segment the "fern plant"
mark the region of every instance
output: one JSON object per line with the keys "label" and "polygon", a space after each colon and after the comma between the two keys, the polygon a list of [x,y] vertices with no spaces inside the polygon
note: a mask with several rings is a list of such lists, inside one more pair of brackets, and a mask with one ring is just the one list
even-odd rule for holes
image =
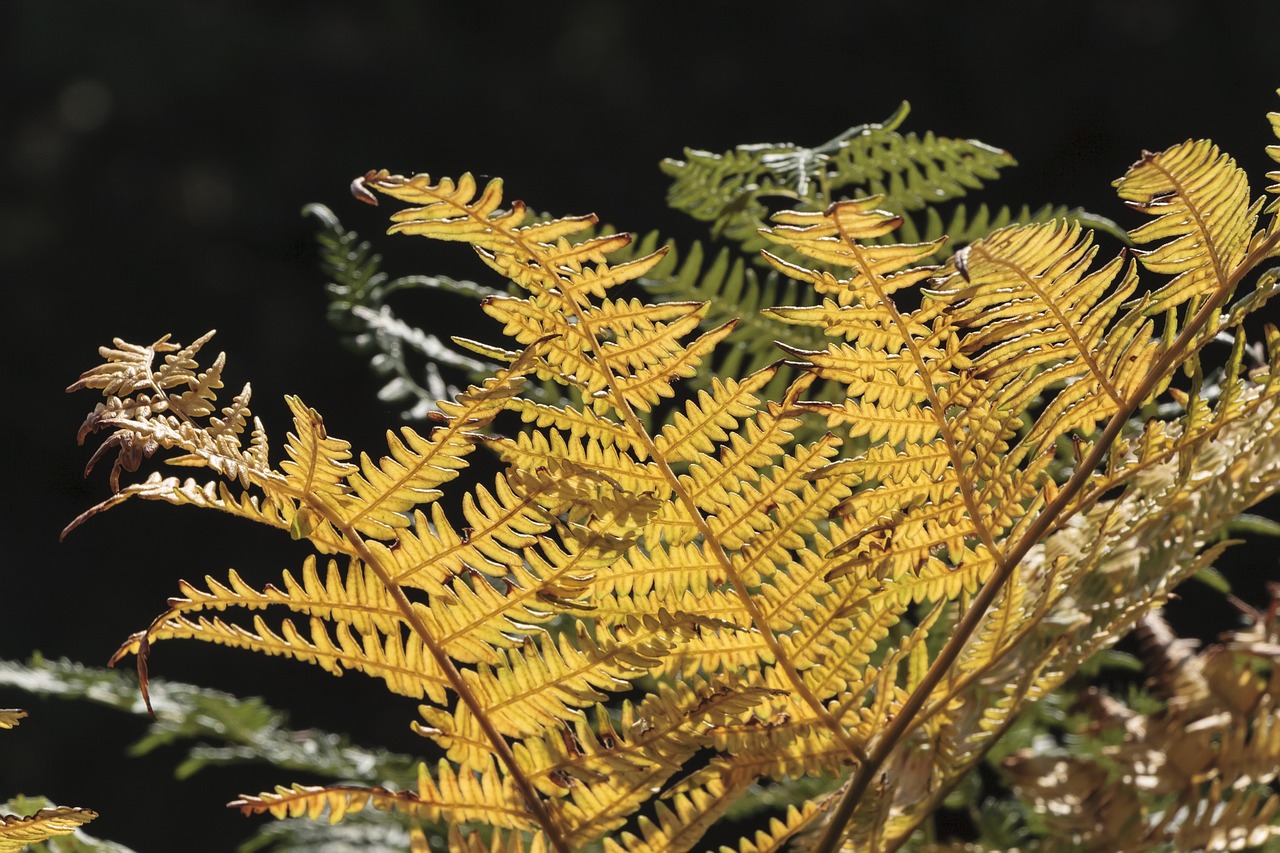
{"label": "fern plant", "polygon": [[[443,753],[411,789],[295,785],[235,801],[245,812],[340,817],[367,806],[449,823],[452,850],[688,850],[756,783],[824,780],[830,787],[741,841],[738,849],[898,850],[1025,709],[1118,639],[1226,546],[1213,533],[1280,485],[1280,334],[1268,326],[1264,362],[1249,368],[1243,323],[1277,292],[1278,204],[1251,200],[1245,174],[1209,142],[1188,142],[1140,159],[1116,185],[1122,200],[1156,218],[1130,234],[1142,251],[1099,264],[1092,236],[1077,223],[1057,221],[998,229],[935,267],[940,242],[886,242],[903,221],[873,197],[774,215],[766,261],[816,294],[813,304],[770,307],[768,314],[831,340],[823,349],[785,348],[794,377],[778,395],[765,392],[782,365],[709,378],[702,391],[683,392],[733,330],[734,321],[703,329],[705,302],[647,302],[613,295],[660,265],[664,251],[614,262],[631,237],[591,232],[594,217],[535,219],[500,184],[369,172],[356,186],[410,205],[392,214],[392,232],[466,243],[518,292],[485,297],[482,309],[502,324],[509,346],[469,345],[502,367],[440,405],[432,430],[389,433],[387,455],[375,460],[327,433],[321,415],[291,396],[292,425],[278,466],[245,389],[219,410],[224,358],[199,366],[207,335],[189,345],[116,343],[72,388],[103,392],[79,434],[108,433],[92,460],[114,454],[111,496],[69,526],[134,497],[221,510],[306,539],[318,553],[276,584],[254,585],[235,573],[191,584],[115,655],[136,655],[144,691],[151,644],[189,638],[366,674],[422,703],[413,727]],[[467,487],[456,510],[445,508],[444,491],[481,443],[505,463],[491,484]],[[1214,810],[1204,822],[1263,826],[1277,799],[1251,794],[1245,807]],[[1218,383],[1202,382],[1201,350],[1224,334],[1234,346]],[[158,453],[183,471],[121,481]],[[525,392],[536,383],[555,383],[568,402],[550,402]],[[809,399],[816,380],[839,386],[837,400]],[[830,431],[799,441],[796,432],[815,419]]]}

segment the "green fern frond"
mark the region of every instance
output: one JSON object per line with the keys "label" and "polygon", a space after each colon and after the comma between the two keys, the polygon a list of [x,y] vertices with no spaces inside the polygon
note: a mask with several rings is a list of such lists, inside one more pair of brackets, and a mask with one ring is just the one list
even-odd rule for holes
{"label": "green fern frond", "polygon": [[72,835],[80,827],[96,818],[97,814],[91,810],[65,807],[45,807],[26,815],[0,814],[0,853],[15,853],[28,849],[29,845],[36,844],[52,839]]}
{"label": "green fern frond", "polygon": [[811,149],[792,144],[743,145],[721,155],[686,149],[685,160],[668,159],[662,163],[663,171],[674,179],[667,199],[671,206],[712,224],[713,235],[739,243],[747,255],[767,245],[756,233],[768,222],[770,211],[765,199],[785,199],[788,205],[818,210],[846,196],[886,194],[886,207],[896,212],[917,211],[963,195],[997,177],[999,170],[1016,164],[1008,153],[974,141],[899,134],[897,130],[910,110],[905,102],[886,122],[853,127],[825,143]]}
{"label": "green fern frond", "polygon": [[[415,289],[435,290],[476,300],[499,294],[497,290],[469,281],[461,281],[442,276],[406,276],[393,279],[381,270],[382,256],[373,252],[372,245],[344,227],[334,213],[322,204],[308,204],[301,213],[316,218],[320,227],[314,236],[320,250],[322,271],[331,279],[326,285],[329,322],[343,334],[342,342],[358,354],[370,357],[373,371],[388,380],[378,394],[385,402],[410,405],[403,416],[413,420],[423,419],[436,409],[437,401],[456,395],[457,389],[445,381],[441,366],[461,372],[475,382],[490,374],[495,364],[469,356],[439,337],[400,320],[388,299],[397,292]],[[420,375],[411,365],[411,355],[422,362]]]}

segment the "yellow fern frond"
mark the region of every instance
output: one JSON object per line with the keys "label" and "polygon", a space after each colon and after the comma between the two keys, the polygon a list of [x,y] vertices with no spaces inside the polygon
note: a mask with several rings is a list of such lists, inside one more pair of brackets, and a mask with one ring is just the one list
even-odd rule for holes
{"label": "yellow fern frond", "polygon": [[707,829],[729,806],[745,787],[731,787],[718,780],[712,779],[704,787],[674,796],[670,806],[659,800],[654,821],[642,815],[639,822],[640,836],[628,831],[622,833],[616,838],[605,838],[604,847],[605,853],[680,853],[691,848],[705,833]]}
{"label": "yellow fern frond", "polygon": [[783,818],[771,817],[767,830],[757,830],[753,836],[741,840],[736,849],[722,844],[719,853],[780,853],[790,848],[791,841],[799,834],[809,828],[822,815],[822,808],[813,801],[808,801],[798,808],[794,805],[789,805]]}
{"label": "yellow fern frond", "polygon": [[283,620],[278,631],[272,629],[260,615],[255,615],[250,628],[201,615],[194,621],[178,615],[163,614],[148,631],[132,637],[119,648],[111,660],[113,664],[128,654],[140,654],[146,644],[172,639],[192,639],[229,647],[247,649],[273,656],[282,656],[317,665],[334,675],[340,675],[346,670],[354,670],[382,679],[391,692],[415,698],[427,697],[439,705],[447,701],[446,691],[453,686],[416,635],[361,633],[352,629],[348,623],[338,622],[332,636],[324,621],[317,617],[310,619],[308,637],[288,619]]}
{"label": "yellow fern frond", "polygon": [[29,816],[10,816],[0,815],[0,853],[16,853],[27,848],[31,844],[73,834],[77,828],[95,819],[98,815],[93,810],[65,807],[44,808]]}
{"label": "yellow fern frond", "polygon": [[294,493],[338,501],[348,495],[347,476],[355,470],[355,466],[346,461],[351,458],[350,444],[344,440],[329,437],[319,413],[308,407],[297,397],[290,396],[285,398],[294,417],[294,431],[286,436],[286,451],[289,458],[281,463],[281,471],[285,474],[287,485]]}
{"label": "yellow fern frond", "polygon": [[[468,243],[514,287],[482,306],[524,350],[467,343],[504,364],[497,376],[443,403],[433,431],[390,433],[385,457],[356,454],[295,397],[285,462],[273,470],[246,391],[218,412],[224,359],[200,370],[194,345],[117,346],[76,385],[108,392],[82,432],[110,430],[117,475],[166,450],[173,465],[211,469],[215,483],[157,475],[121,489],[85,517],[134,497],[216,509],[290,532],[327,556],[260,588],[235,573],[179,586],[182,597],[119,651],[142,657],[160,639],[193,638],[372,676],[421,703],[414,729],[446,754],[412,793],[350,787],[287,788],[236,803],[246,810],[339,817],[370,805],[449,824],[488,824],[491,841],[452,832],[454,850],[685,850],[741,795],[762,781],[821,777],[841,791],[788,814],[740,846],[740,853],[779,849],[813,828],[818,849],[896,850],[1031,701],[1046,695],[1222,550],[1205,532],[1280,487],[1280,336],[1270,331],[1271,360],[1250,373],[1243,336],[1212,381],[1195,359],[1219,324],[1237,327],[1278,291],[1266,274],[1253,295],[1228,306],[1231,290],[1280,244],[1280,231],[1255,232],[1258,209],[1234,164],[1207,144],[1189,143],[1143,159],[1119,185],[1124,198],[1163,217],[1134,233],[1148,253],[1099,263],[1092,235],[1063,223],[1002,228],[935,268],[939,242],[883,243],[902,222],[869,198],[779,215],[762,239],[782,247],[772,266],[818,294],[768,313],[811,332],[775,366],[733,377],[734,355],[713,357],[737,322],[702,302],[647,303],[622,289],[662,263],[662,252],[635,257],[627,235],[590,233],[594,216],[535,221],[518,201],[504,210],[501,183],[368,173],[361,185],[416,206],[393,215],[393,231]],[[1167,822],[1212,845],[1275,811],[1250,792],[1272,782],[1280,722],[1265,713],[1232,733],[1169,746],[1170,766],[1203,784],[1218,763],[1217,789],[1187,797]],[[1204,667],[1203,688],[1239,713],[1265,706],[1274,676]],[[439,498],[484,442],[504,469],[487,485],[463,487],[454,511]],[[1191,389],[1171,394],[1183,414],[1166,418],[1162,396],[1178,366],[1187,366]],[[710,364],[728,371],[686,395],[680,383]],[[1111,820],[1147,801],[1132,791],[1105,802]],[[1141,783],[1174,801],[1183,791],[1154,769]]]}
{"label": "yellow fern frond", "polygon": [[423,764],[419,765],[418,791],[393,791],[378,787],[363,787],[347,785],[315,786],[296,784],[257,795],[244,795],[228,804],[247,815],[268,813],[279,819],[305,816],[314,820],[326,815],[329,823],[337,823],[347,815],[370,807],[385,811],[397,811],[418,819],[455,824],[481,822],[507,829],[531,829],[531,815],[514,804],[518,801],[509,785],[500,779],[491,761],[483,772],[476,772],[465,766],[456,772],[444,761],[438,766],[438,777],[433,779]]}
{"label": "yellow fern frond", "polygon": [[367,634],[376,631],[387,634],[401,629],[404,616],[375,573],[358,563],[352,564],[344,574],[333,560],[328,561],[324,578],[318,573],[315,557],[307,557],[299,579],[286,570],[282,577],[282,589],[269,584],[260,591],[245,582],[235,570],[229,571],[226,585],[206,575],[207,591],[185,581],[178,582],[182,599],[170,599],[169,615],[185,614],[238,607],[254,610],[280,604],[297,612],[331,621],[349,623],[358,633]]}
{"label": "yellow fern frond", "polygon": [[[446,177],[432,185],[429,176],[419,175],[407,180],[384,171],[368,173],[363,179],[364,184],[417,206],[393,213],[394,231],[428,236],[441,240],[462,240],[484,248],[503,248],[510,244],[510,238],[500,231],[495,232],[491,225],[505,224],[515,229],[525,218],[525,206],[516,202],[510,211],[498,211],[502,201],[502,182],[498,179],[489,181],[480,196],[476,197],[477,183],[468,172],[455,181]],[[541,239],[546,240],[575,233],[589,226],[593,220],[585,217],[575,220],[562,220],[554,233],[546,229],[539,233]]]}
{"label": "yellow fern frond", "polygon": [[[496,830],[491,833],[489,843],[485,842],[483,832],[464,832],[456,826],[449,826],[448,849],[449,853],[546,853],[548,846],[546,837],[542,832],[533,833],[532,837],[526,842],[524,833],[512,832],[508,834]],[[424,839],[420,853],[427,853],[430,849]],[[417,847],[410,853],[418,853]]]}
{"label": "yellow fern frond", "polygon": [[1250,205],[1247,175],[1212,143],[1202,140],[1180,144],[1157,154],[1146,153],[1115,185],[1118,195],[1133,207],[1157,218],[1131,232],[1134,242],[1142,244],[1160,241],[1160,246],[1137,254],[1140,262],[1151,272],[1173,275],[1173,279],[1152,294],[1144,310],[1153,315],[1191,301],[1196,308],[1201,300],[1213,291],[1232,286],[1232,277],[1247,253],[1260,206]]}
{"label": "yellow fern frond", "polygon": [[523,398],[515,398],[508,402],[508,410],[519,413],[524,423],[532,423],[541,430],[552,426],[576,440],[585,436],[598,440],[602,445],[633,453],[639,462],[647,461],[647,449],[630,427],[596,413],[591,409],[577,409],[570,406],[558,407]]}
{"label": "yellow fern frond", "polygon": [[0,709],[0,729],[10,729],[16,727],[22,719],[27,716],[27,711],[16,709]]}
{"label": "yellow fern frond", "polygon": [[669,423],[654,437],[654,445],[667,461],[672,464],[695,460],[715,449],[717,443],[727,441],[731,430],[736,430],[741,420],[755,413],[761,403],[754,395],[777,375],[777,367],[769,367],[756,372],[743,380],[712,378],[710,391],[699,391],[696,399],[686,400],[684,412],[676,412]]}

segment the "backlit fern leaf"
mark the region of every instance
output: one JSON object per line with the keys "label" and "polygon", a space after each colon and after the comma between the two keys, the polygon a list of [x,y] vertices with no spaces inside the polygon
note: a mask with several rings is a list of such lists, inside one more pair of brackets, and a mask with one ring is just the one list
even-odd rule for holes
{"label": "backlit fern leaf", "polygon": [[[687,849],[752,784],[820,776],[841,793],[789,817],[782,835],[824,831],[816,849],[896,850],[1029,702],[1042,697],[1219,553],[1212,529],[1280,487],[1280,346],[1273,332],[1271,362],[1249,375],[1239,342],[1212,400],[1194,379],[1180,418],[1130,424],[1133,413],[1163,393],[1177,367],[1195,364],[1240,280],[1276,251],[1280,231],[1260,231],[1235,166],[1208,147],[1192,142],[1143,159],[1120,185],[1129,200],[1177,213],[1135,236],[1160,242],[1143,259],[1149,271],[1183,277],[1146,287],[1136,265],[1095,264],[1093,238],[1071,223],[1002,228],[936,268],[937,242],[892,242],[903,220],[874,197],[779,214],[763,237],[778,248],[768,262],[814,291],[810,305],[776,306],[774,315],[831,339],[824,348],[786,348],[794,378],[772,395],[777,368],[713,379],[689,395],[682,381],[710,365],[733,323],[704,328],[708,307],[680,300],[648,305],[622,288],[659,268],[662,255],[622,256],[627,237],[593,232],[593,216],[533,221],[518,202],[505,208],[500,184],[369,172],[361,186],[415,205],[393,215],[394,231],[468,243],[514,287],[482,304],[522,350],[474,345],[508,366],[441,407],[436,431],[393,437],[388,458],[351,465],[346,444],[328,436],[315,412],[292,400],[296,428],[280,471],[267,466],[265,438],[246,449],[213,433],[211,376],[200,377],[189,351],[158,379],[149,362],[167,343],[124,353],[82,382],[109,391],[88,429],[110,429],[127,471],[162,447],[237,481],[243,493],[160,477],[124,489],[104,507],[132,496],[212,506],[283,528],[347,562],[321,579],[312,562],[282,590],[254,588],[235,575],[202,591],[192,586],[121,653],[183,636],[365,673],[422,702],[415,729],[447,752],[435,783],[441,791],[484,765],[480,788],[431,816],[540,830],[557,852],[601,841],[612,849]],[[506,466],[487,488],[464,489],[459,523],[439,494],[483,440]],[[333,804],[329,793],[285,790],[276,799],[304,811]],[[513,436],[482,435],[507,408],[533,426]],[[1269,283],[1229,310],[1232,330],[1272,295]],[[853,425],[851,436],[796,437],[807,421]],[[562,403],[535,399],[527,375],[559,387]],[[840,390],[831,402],[806,399],[819,379]],[[274,616],[281,606],[308,619],[304,628]],[[245,400],[227,420],[248,424]]]}
{"label": "backlit fern leaf", "polygon": [[17,853],[32,844],[63,836],[70,836],[81,826],[96,818],[97,814],[91,810],[66,807],[43,808],[28,816],[0,815],[0,853]]}

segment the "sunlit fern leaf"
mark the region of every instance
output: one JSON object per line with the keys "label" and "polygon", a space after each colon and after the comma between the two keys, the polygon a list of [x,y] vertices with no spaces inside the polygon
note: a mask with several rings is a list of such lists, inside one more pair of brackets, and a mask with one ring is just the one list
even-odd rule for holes
{"label": "sunlit fern leaf", "polygon": [[[449,829],[448,842],[448,853],[545,853],[548,849],[546,837],[543,833],[534,833],[530,836],[519,832],[504,833],[497,831],[488,834],[475,831],[465,832],[454,826]],[[420,849],[422,853],[427,853],[429,848],[424,844]],[[415,848],[411,853],[419,853],[419,848]]]}
{"label": "sunlit fern leaf", "polygon": [[985,203],[972,208],[960,204],[955,207],[949,218],[945,220],[937,207],[924,208],[924,222],[918,222],[919,216],[908,211],[898,212],[903,221],[894,238],[906,242],[933,242],[945,236],[946,242],[929,258],[930,262],[940,263],[960,248],[999,229],[1016,224],[1035,224],[1058,220],[1067,221],[1109,236],[1126,245],[1132,244],[1128,234],[1116,223],[1106,218],[1079,208],[1047,204],[1035,209],[1025,204],[1017,209],[1002,206],[993,213]]}
{"label": "sunlit fern leaf", "polygon": [[596,728],[578,722],[570,739],[555,733],[527,742],[526,763],[538,767],[534,779],[559,780],[568,796],[553,803],[566,829],[567,841],[577,847],[609,835],[625,825],[626,819],[681,770],[685,762],[700,749],[714,744],[714,725],[729,724],[773,692],[744,684],[740,677],[726,676],[709,683],[698,678],[688,682],[664,682],[637,707],[625,701],[614,720],[598,707]]}
{"label": "sunlit fern leaf", "polygon": [[[171,459],[173,465],[204,465],[247,486],[254,470],[266,467],[266,439],[260,423],[255,421],[248,448],[241,438],[248,414],[249,386],[245,387],[218,419],[209,403],[220,382],[223,360],[220,356],[208,373],[197,373],[196,354],[213,335],[211,331],[185,347],[170,343],[168,334],[148,347],[115,341],[116,348],[99,348],[106,363],[85,373],[66,390],[99,389],[107,399],[86,418],[77,436],[81,444],[89,434],[131,422],[148,427],[134,430],[118,429],[95,453],[88,464],[90,470],[107,451],[118,450],[111,474],[112,491],[118,491],[121,471],[137,471],[143,461],[161,449],[180,447],[187,452]],[[207,418],[210,429],[194,428],[192,421]],[[160,354],[165,354],[163,365],[154,363]],[[185,386],[180,394],[169,390]]]}
{"label": "sunlit fern leaf", "polygon": [[282,588],[269,584],[260,591],[245,582],[236,571],[231,570],[225,584],[209,576],[205,578],[206,590],[182,580],[179,585],[181,598],[171,599],[169,614],[174,615],[237,607],[251,610],[264,609],[273,605],[282,605],[300,613],[318,616],[326,620],[346,622],[363,635],[377,630],[385,634],[398,630],[403,616],[376,575],[366,567],[354,562],[345,574],[340,571],[336,561],[329,560],[324,578],[318,573],[315,557],[307,557],[298,579],[288,571],[283,572]]}
{"label": "sunlit fern leaf", "polygon": [[[1151,294],[1144,308],[1152,316],[1190,302],[1185,316],[1189,317],[1212,292],[1231,287],[1236,283],[1235,273],[1248,252],[1261,203],[1250,206],[1247,178],[1233,160],[1206,141],[1184,143],[1159,154],[1147,154],[1116,183],[1118,195],[1132,206],[1157,218],[1131,232],[1136,244],[1159,242],[1158,246],[1138,253],[1139,262],[1151,271],[1174,276],[1171,281]],[[1205,332],[1211,335],[1217,328],[1211,324]]]}
{"label": "sunlit fern leaf", "polygon": [[113,664],[127,655],[141,653],[144,639],[147,643],[171,639],[193,639],[234,648],[250,649],[266,655],[287,657],[316,665],[333,675],[340,675],[349,669],[383,680],[390,692],[415,698],[430,697],[434,702],[443,703],[450,683],[417,636],[358,631],[339,620],[331,633],[324,620],[313,616],[304,631],[287,618],[274,630],[262,616],[254,616],[247,627],[218,617],[198,616],[194,620],[177,613],[159,620],[146,632],[131,638],[112,656]]}
{"label": "sunlit fern leaf", "polygon": [[675,795],[668,804],[658,800],[653,820],[643,815],[639,820],[639,836],[627,830],[604,841],[604,850],[608,853],[678,853],[694,847],[707,829],[728,807],[732,800],[742,793],[741,789],[728,786],[716,780],[711,780],[706,787]]}
{"label": "sunlit fern leaf", "polygon": [[306,816],[313,819],[325,816],[330,823],[338,823],[346,814],[358,812],[368,807],[386,811],[398,811],[417,818],[454,824],[480,822],[503,828],[527,829],[531,826],[529,813],[517,805],[513,791],[499,779],[491,762],[486,762],[486,770],[478,773],[463,765],[456,773],[447,763],[441,762],[435,778],[420,764],[417,791],[393,791],[383,788],[345,785],[311,786],[297,784],[254,796],[244,795],[228,804],[246,814],[269,813],[278,818]]}
{"label": "sunlit fern leaf", "polygon": [[71,835],[81,826],[95,819],[98,815],[93,811],[87,809],[64,807],[41,808],[31,815],[0,815],[0,853],[14,853],[27,849],[28,845],[45,841],[49,839]]}
{"label": "sunlit fern leaf", "polygon": [[[926,446],[903,440],[833,466],[825,474],[851,475],[874,484],[868,493],[919,482],[917,493],[896,505],[898,514],[889,523],[892,540],[866,540],[881,524],[873,513],[846,529],[850,538],[836,552],[860,555],[840,570],[889,576],[912,601],[948,599],[975,589],[1000,564],[1001,539],[1013,541],[1037,507],[1047,449],[1068,430],[1086,434],[1099,422],[1146,399],[1162,348],[1142,303],[1114,319],[1136,284],[1132,271],[1119,291],[1106,291],[1119,262],[1089,275],[1090,245],[1075,229],[1052,225],[1012,228],[971,245],[937,280],[954,283],[953,291],[934,283],[917,312],[898,311],[891,296],[903,280],[921,279],[901,266],[923,258],[906,246],[860,246],[857,240],[878,238],[897,218],[872,210],[879,199],[834,206],[827,214],[786,214],[771,236],[825,264],[842,263],[856,274],[845,281],[777,260],[778,266],[837,298],[820,310],[789,309],[787,318],[841,324],[840,314],[861,311],[877,319],[885,333],[862,333],[855,318],[839,329],[859,342],[823,353],[800,353],[816,370],[848,384],[850,397],[895,411],[915,405],[935,418],[939,437]],[[1225,204],[1211,201],[1235,180],[1223,158],[1207,152],[1195,161],[1219,172],[1186,190],[1189,208],[1199,205],[1207,239],[1235,248],[1231,267],[1244,264],[1251,218],[1235,216],[1248,208],[1247,195],[1235,192]],[[1066,386],[1047,402],[1031,430],[1007,452],[1018,432],[1016,421],[990,417],[990,411],[1025,411],[1042,392]],[[1177,173],[1192,171],[1178,148],[1155,157]],[[1233,282],[1229,274],[1220,280],[1217,305],[1223,303]],[[1012,507],[1023,501],[1022,512],[991,514],[987,506]],[[1007,601],[995,608],[988,618],[1007,620]],[[1255,264],[1269,247],[1256,241],[1250,261]],[[883,340],[890,329],[897,329],[898,342]],[[940,298],[947,304],[945,313],[929,301]],[[1013,387],[1023,396],[1004,402]],[[993,716],[984,725],[1000,728],[999,718]]]}
{"label": "sunlit fern leaf", "polygon": [[10,729],[16,727],[22,719],[27,716],[27,711],[16,709],[0,709],[0,729]]}
{"label": "sunlit fern leaf", "polygon": [[[779,334],[776,326],[759,315],[760,308],[783,304],[801,304],[807,297],[794,282],[771,272],[762,277],[745,263],[763,243],[754,231],[769,217],[757,197],[777,193],[817,210],[839,196],[886,193],[884,205],[904,216],[901,238],[913,243],[950,235],[949,245],[936,251],[934,261],[967,242],[1012,222],[1034,222],[1065,215],[1123,238],[1123,233],[1109,221],[1063,207],[1013,212],[1004,207],[992,216],[984,205],[971,213],[961,204],[944,221],[936,206],[977,187],[1014,161],[1008,154],[975,142],[899,135],[896,130],[908,112],[905,104],[887,122],[854,128],[814,150],[793,145],[743,146],[724,158],[693,151],[689,162],[667,160],[662,168],[678,178],[672,190],[673,207],[692,210],[701,218],[743,218],[742,223],[729,229],[751,244],[733,259],[725,247],[704,270],[702,247],[695,241],[683,263],[677,264],[674,253],[638,279],[665,298],[711,300],[712,310],[702,322],[709,329],[737,316],[743,322],[716,363],[721,374],[754,372],[777,358],[769,342]],[[402,288],[434,288],[482,299],[498,292],[473,283],[441,277],[406,277],[388,281],[368,243],[345,231],[329,209],[313,204],[303,210],[319,218],[323,264],[335,281],[329,285],[331,318],[359,351],[373,352],[375,369],[391,378],[382,393],[387,400],[413,400],[413,416],[425,416],[446,389],[434,363],[462,367],[475,379],[486,364],[463,355],[434,336],[401,321],[391,310],[385,297]],[[576,255],[547,254],[546,261],[579,263],[581,258],[602,259],[604,252],[614,252],[615,263],[648,254],[660,245],[655,233],[647,235],[633,252],[621,247],[619,235],[587,228],[582,248],[563,247]],[[419,351],[428,360],[422,383],[406,367],[405,348]],[[793,329],[788,343],[807,349],[817,342],[804,330]],[[494,255],[500,272],[518,280],[520,271],[505,269],[501,253]],[[918,226],[909,213],[924,210],[927,220]],[[541,241],[562,234],[558,231],[534,234]],[[572,230],[590,223],[580,218],[568,227]],[[526,224],[540,220],[526,212]],[[708,177],[728,169],[717,181]]]}
{"label": "sunlit fern leaf", "polygon": [[754,834],[739,841],[737,847],[733,848],[723,845],[720,848],[721,853],[782,853],[790,848],[795,837],[815,821],[820,807],[813,802],[807,802],[800,806],[789,805],[783,818],[774,817],[769,820],[767,830],[757,830]]}

